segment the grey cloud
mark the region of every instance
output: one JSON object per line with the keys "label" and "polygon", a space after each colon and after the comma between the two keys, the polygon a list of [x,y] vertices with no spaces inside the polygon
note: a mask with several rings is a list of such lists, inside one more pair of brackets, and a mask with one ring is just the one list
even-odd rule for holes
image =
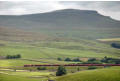
{"label": "grey cloud", "polygon": [[14,2],[8,2],[4,1],[6,2],[0,2],[0,14],[7,15],[16,15],[27,14],[38,13],[50,11],[59,9],[63,9],[62,5],[59,4],[59,2],[45,2],[41,1],[43,2],[36,1],[38,2],[34,1],[28,1],[16,2],[12,1]]}

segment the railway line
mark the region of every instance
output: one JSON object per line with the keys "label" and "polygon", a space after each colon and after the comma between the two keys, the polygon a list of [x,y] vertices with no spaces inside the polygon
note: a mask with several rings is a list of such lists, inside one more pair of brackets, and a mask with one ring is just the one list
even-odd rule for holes
{"label": "railway line", "polygon": [[120,64],[62,64],[64,65],[60,64],[33,64],[35,65],[31,64],[27,64],[23,66],[26,67],[35,67],[46,66],[50,67],[51,66],[120,66]]}

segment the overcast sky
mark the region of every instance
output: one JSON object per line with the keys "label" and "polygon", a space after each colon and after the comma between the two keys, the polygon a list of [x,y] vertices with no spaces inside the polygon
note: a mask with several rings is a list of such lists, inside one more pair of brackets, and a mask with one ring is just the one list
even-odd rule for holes
{"label": "overcast sky", "polygon": [[14,1],[0,1],[0,15],[21,15],[25,14],[40,13],[47,12],[55,10],[64,9],[70,8],[79,9],[91,10],[95,10],[99,12],[99,13],[104,15],[109,16],[115,19],[120,20],[120,1],[118,2],[113,2],[115,1],[111,2],[110,1],[108,2],[93,2],[93,1],[88,2],[84,1],[86,2],[81,1],[83,2],[79,1],[76,2],[72,1],[44,1],[46,2],[42,1],[41,2],[39,1],[19,1],[21,2],[17,1],[18,2]]}

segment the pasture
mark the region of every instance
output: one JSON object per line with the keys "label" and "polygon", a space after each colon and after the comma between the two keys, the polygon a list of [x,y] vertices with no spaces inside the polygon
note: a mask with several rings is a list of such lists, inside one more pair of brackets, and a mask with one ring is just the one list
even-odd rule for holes
{"label": "pasture", "polygon": [[120,42],[120,38],[109,38],[105,39],[97,39],[98,41],[105,42]]}
{"label": "pasture", "polygon": [[112,48],[111,46],[107,44],[103,44],[95,41],[81,40],[78,42],[42,42],[28,43],[22,42],[24,43],[18,42],[6,42],[8,41],[1,42],[0,40],[0,44],[4,44],[4,46],[0,46],[0,56],[13,55],[17,54],[21,54],[23,60],[24,59],[37,59],[44,58],[51,59],[55,59],[59,57],[65,58],[68,57],[72,58],[79,57],[92,57],[101,58],[105,56],[112,57],[119,57],[120,55],[120,51],[117,49]]}
{"label": "pasture", "polygon": [[[105,57],[105,56],[114,58],[118,58],[120,57],[120,53],[119,49],[112,48],[111,46],[105,43],[101,43],[96,41],[90,40],[84,40],[82,39],[78,41],[73,41],[67,42],[63,41],[59,42],[54,41],[50,41],[28,42],[20,42],[2,41],[1,39],[0,44],[0,56],[4,58],[2,59],[0,59],[0,81],[16,81],[16,79],[19,81],[47,81],[49,77],[50,78],[59,81],[69,81],[64,77],[70,76],[72,80],[72,76],[78,79],[73,81],[93,81],[93,79],[96,81],[100,81],[99,80],[101,81],[99,77],[98,80],[97,80],[94,78],[100,76],[102,77],[102,81],[105,81],[107,76],[112,78],[108,80],[111,81],[113,81],[114,77],[111,77],[112,75],[117,77],[114,78],[118,78],[118,80],[116,79],[114,80],[119,81],[119,79],[117,76],[120,74],[114,74],[113,71],[115,69],[119,72],[118,69],[119,69],[117,66],[117,69],[115,68],[108,68],[109,71],[108,72],[106,67],[106,69],[99,69],[104,67],[98,67],[97,70],[92,70],[88,71],[88,67],[72,67],[66,67],[67,71],[68,74],[64,76],[63,77],[64,80],[60,77],[56,77],[55,74],[57,67],[47,67],[47,70],[38,71],[36,67],[28,68],[22,67],[26,64],[65,64],[80,63],[78,62],[71,62],[63,61],[64,59],[68,57],[72,59],[76,58],[80,58],[81,60],[85,61],[89,58],[94,58],[92,57],[99,59]],[[6,59],[5,57],[8,55],[17,55],[15,54],[20,54],[22,57],[19,59]],[[106,74],[105,73],[106,77],[102,76],[103,75],[99,72],[103,73],[106,71],[109,75]],[[62,58],[62,61],[58,61],[57,59],[58,57]],[[87,76],[91,76],[96,76],[92,78],[88,77],[88,79],[86,79]],[[80,74],[81,79],[77,78],[80,76],[77,74]],[[78,69],[78,68],[79,68],[79,72]],[[111,75],[109,74],[112,73]],[[97,73],[98,75],[96,75]]]}
{"label": "pasture", "polygon": [[13,71],[0,71],[0,81],[17,81],[15,80],[20,81],[34,81],[45,80],[46,81],[47,78],[48,80],[48,76],[51,76],[49,75],[53,73],[49,72],[34,72],[24,71],[26,72],[22,71],[15,72]]}
{"label": "pasture", "polygon": [[108,67],[110,68],[99,69],[93,70],[83,71],[76,73],[70,74],[60,77],[57,78],[56,81],[120,81],[120,76],[119,78],[120,74],[120,67]]}

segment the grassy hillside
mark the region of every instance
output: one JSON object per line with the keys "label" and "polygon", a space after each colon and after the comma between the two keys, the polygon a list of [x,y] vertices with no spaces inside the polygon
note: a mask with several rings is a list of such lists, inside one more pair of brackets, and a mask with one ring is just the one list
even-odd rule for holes
{"label": "grassy hillside", "polygon": [[74,63],[72,62],[58,61],[57,58],[59,57],[63,59],[68,57],[72,59],[78,57],[81,59],[84,58],[89,58],[93,57],[98,58],[102,58],[106,56],[109,57],[118,58],[120,57],[120,53],[119,49],[112,48],[111,46],[107,44],[101,43],[94,41],[82,40],[81,40],[74,42],[75,41],[67,42],[57,42],[53,41],[49,42],[18,42],[4,41],[0,41],[0,55],[1,57],[5,57],[7,55],[12,55],[21,54],[22,58],[21,59],[17,59],[7,60],[9,59],[0,60],[0,67],[10,67],[23,66],[25,64],[61,64]]}
{"label": "grassy hillside", "polygon": [[78,42],[44,42],[28,43],[21,43],[17,42],[19,43],[9,42],[1,41],[0,44],[3,46],[0,46],[0,54],[1,56],[5,56],[9,54],[10,55],[21,54],[23,59],[32,59],[49,58],[54,59],[60,57],[64,58],[65,57],[72,57],[70,58],[77,57],[100,57],[100,58],[105,56],[112,57],[118,57],[120,56],[120,52],[119,49],[112,48],[112,47],[106,44],[99,43],[94,41],[94,42],[92,41],[82,40]]}
{"label": "grassy hillside", "polygon": [[[61,37],[63,39],[67,38],[72,39],[89,39],[87,40],[94,39],[99,39],[106,38],[119,37],[120,33],[120,21],[115,20],[110,18],[110,17],[99,14],[97,11],[87,10],[68,9],[63,10],[61,10],[45,13],[37,14],[33,14],[18,16],[14,16],[1,15],[0,18],[0,27],[2,27],[6,28],[6,27],[10,28],[9,31],[0,30],[0,35],[2,35],[6,36],[7,41],[8,40],[21,41],[27,40],[31,41],[34,37],[34,40],[39,40],[39,41],[43,39],[46,40],[50,40],[52,36],[53,38],[53,39],[57,37],[57,38]],[[14,38],[10,38],[11,36],[11,32],[15,32],[13,33],[12,33],[13,37]],[[16,33],[16,29],[20,29],[23,31],[17,31]],[[0,38],[1,40],[5,39],[4,37],[2,38]],[[37,32],[39,32],[39,35],[35,33]],[[25,32],[27,31],[32,31],[30,32]],[[49,37],[50,35],[50,38],[47,38],[47,36]],[[34,34],[33,31],[35,32]],[[10,33],[10,35],[8,34]],[[21,39],[23,40],[20,40]]]}
{"label": "grassy hillside", "polygon": [[35,32],[25,31],[20,29],[7,27],[1,27],[0,25],[0,40],[6,41],[19,42],[24,42],[28,41],[26,42],[37,41],[41,41],[45,40],[49,38],[47,35],[40,33]]}
{"label": "grassy hillside", "polygon": [[59,28],[48,28],[40,29],[42,28],[37,28],[37,31],[36,29],[30,30],[33,31],[38,32],[46,34],[50,36],[53,36],[58,38],[59,37],[65,38],[69,38],[69,40],[66,41],[70,41],[70,39],[76,39],[80,40],[78,39],[94,40],[99,39],[114,38],[119,38],[120,34],[120,28],[105,28],[97,27],[99,28],[89,27],[91,28],[87,27],[82,27],[78,28],[72,27],[74,28],[67,28],[69,29],[65,28],[61,28],[57,27]]}
{"label": "grassy hillside", "polygon": [[[22,28],[26,29],[31,28],[29,29],[42,28],[40,29],[48,28],[61,29],[68,28],[66,29],[71,28],[78,28],[89,27],[100,28],[98,27],[105,28],[112,28],[116,27],[115,28],[120,26],[120,22],[116,20],[111,19],[110,17],[99,14],[97,11],[89,10],[85,10],[69,9],[65,9],[63,10],[59,10],[51,12],[38,14],[34,14],[18,16],[16,16],[12,15],[14,16],[7,15],[9,16],[4,15],[0,16],[0,22],[1,26],[14,27]],[[26,28],[27,27],[29,28]]]}
{"label": "grassy hillside", "polygon": [[38,62],[36,61],[23,60],[19,59],[13,59],[7,60],[3,59],[5,60],[0,60],[0,67],[4,67],[8,68],[13,67],[21,67],[19,66],[23,67],[25,63],[26,64],[45,64],[47,63],[43,63],[39,61]]}
{"label": "grassy hillside", "polygon": [[58,77],[56,81],[120,81],[120,76],[119,78],[120,74],[120,67],[112,67],[110,68],[100,69],[88,71],[83,71],[76,73],[72,74],[68,74],[68,75],[62,77]]}

